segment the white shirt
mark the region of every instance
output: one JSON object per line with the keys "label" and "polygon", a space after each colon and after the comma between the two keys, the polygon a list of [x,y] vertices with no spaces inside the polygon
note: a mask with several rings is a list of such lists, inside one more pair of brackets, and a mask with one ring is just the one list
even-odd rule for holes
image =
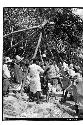
{"label": "white shirt", "polygon": [[5,64],[4,63],[3,68],[4,75],[8,77],[9,79],[11,77],[10,72],[7,66],[7,64]]}
{"label": "white shirt", "polygon": [[38,92],[36,91],[41,91],[41,87],[40,76],[39,77],[40,72],[43,73],[44,71],[41,67],[35,64],[33,64],[29,66],[30,70],[30,91],[34,93]]}
{"label": "white shirt", "polygon": [[74,77],[76,74],[74,70],[70,69],[69,68],[68,72],[70,76]]}
{"label": "white shirt", "polygon": [[38,77],[41,71],[42,74],[44,71],[41,67],[35,64],[33,64],[29,66],[30,70],[30,76],[34,78],[34,77]]}
{"label": "white shirt", "polygon": [[65,71],[69,70],[68,65],[68,63],[67,65],[64,61],[63,64],[64,71]]}

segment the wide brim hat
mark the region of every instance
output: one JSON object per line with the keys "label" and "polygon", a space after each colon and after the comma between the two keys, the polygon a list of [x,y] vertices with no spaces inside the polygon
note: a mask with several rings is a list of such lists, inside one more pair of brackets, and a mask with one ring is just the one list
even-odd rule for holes
{"label": "wide brim hat", "polygon": [[5,57],[5,63],[13,62],[12,61],[12,59],[8,58],[10,57]]}

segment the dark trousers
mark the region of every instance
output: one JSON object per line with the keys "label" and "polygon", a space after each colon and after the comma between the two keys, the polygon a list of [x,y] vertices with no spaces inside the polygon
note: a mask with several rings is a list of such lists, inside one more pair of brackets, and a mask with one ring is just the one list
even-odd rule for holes
{"label": "dark trousers", "polygon": [[37,103],[41,102],[40,101],[40,92],[38,90],[36,94],[37,94]]}
{"label": "dark trousers", "polygon": [[10,83],[10,82],[8,78],[4,78],[6,79],[3,79],[3,95],[4,95],[8,94]]}
{"label": "dark trousers", "polygon": [[34,101],[36,96],[37,100],[37,103],[41,102],[40,101],[40,91],[37,91],[36,94],[32,94],[34,93],[30,91],[29,94],[29,100]]}

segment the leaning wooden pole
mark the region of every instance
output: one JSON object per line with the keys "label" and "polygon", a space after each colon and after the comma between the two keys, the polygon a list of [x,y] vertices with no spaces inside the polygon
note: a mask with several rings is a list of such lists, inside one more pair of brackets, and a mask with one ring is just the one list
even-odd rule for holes
{"label": "leaning wooden pole", "polygon": [[10,34],[6,34],[2,37],[4,38],[9,36],[13,34],[14,34],[25,31],[33,29],[40,28],[40,25],[36,26],[30,27],[26,29],[23,29],[9,33]]}
{"label": "leaning wooden pole", "polygon": [[40,48],[39,50],[40,56],[42,63],[44,62],[42,56]]}
{"label": "leaning wooden pole", "polygon": [[[39,38],[38,43],[33,56],[32,58],[33,60],[36,56],[38,51],[38,47],[39,48],[42,37],[42,33],[41,31]],[[47,24],[48,20],[44,19],[44,20],[41,26],[40,27],[41,29],[44,28],[45,25]]]}
{"label": "leaning wooden pole", "polygon": [[34,59],[36,57],[38,50],[39,47],[41,42],[42,37],[42,33],[41,31],[39,38],[38,43],[33,56],[32,59]]}
{"label": "leaning wooden pole", "polygon": [[56,23],[52,22],[48,22],[45,18],[44,20],[45,21],[41,24],[37,26],[30,27],[25,29],[22,29],[17,31],[13,31],[10,33],[4,35],[3,38],[5,38],[13,34],[19,33],[20,32],[24,32],[25,31],[34,29],[43,27],[47,22],[50,24],[54,25]]}

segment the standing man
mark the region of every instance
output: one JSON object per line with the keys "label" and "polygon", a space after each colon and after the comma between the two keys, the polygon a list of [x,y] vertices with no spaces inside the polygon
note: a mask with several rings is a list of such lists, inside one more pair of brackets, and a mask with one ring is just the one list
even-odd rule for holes
{"label": "standing man", "polygon": [[37,94],[37,103],[39,103],[40,99],[39,100],[41,89],[40,75],[39,77],[40,73],[44,73],[44,71],[40,66],[36,64],[36,59],[33,59],[33,65],[32,63],[29,67],[30,78],[30,98],[32,94],[31,93],[36,94]]}
{"label": "standing man", "polygon": [[59,89],[57,89],[59,85],[58,86],[59,80],[59,69],[56,64],[53,64],[53,62],[51,62],[47,65],[46,66],[44,74],[46,76],[45,80],[46,84],[46,90],[45,88],[47,101],[49,100],[49,95],[48,88],[49,90],[48,86],[49,81],[51,84],[52,84],[56,91]]}
{"label": "standing man", "polygon": [[83,78],[82,73],[80,70],[77,74],[77,78],[74,83],[74,84],[76,87],[76,93],[74,88],[73,92],[74,100],[75,102],[76,112],[79,116],[82,112],[82,116],[83,114]]}
{"label": "standing man", "polygon": [[12,61],[9,57],[5,57],[5,60],[3,66],[3,94],[4,96],[8,94],[8,92],[10,84],[10,79],[11,77],[10,72],[8,68],[9,63],[13,62]]}
{"label": "standing man", "polygon": [[20,61],[24,58],[21,58],[18,54],[16,57],[16,62],[14,64],[14,72],[16,81],[18,85],[18,87],[16,89],[20,91],[21,89],[22,84],[23,80],[23,74],[22,69],[20,65]]}

